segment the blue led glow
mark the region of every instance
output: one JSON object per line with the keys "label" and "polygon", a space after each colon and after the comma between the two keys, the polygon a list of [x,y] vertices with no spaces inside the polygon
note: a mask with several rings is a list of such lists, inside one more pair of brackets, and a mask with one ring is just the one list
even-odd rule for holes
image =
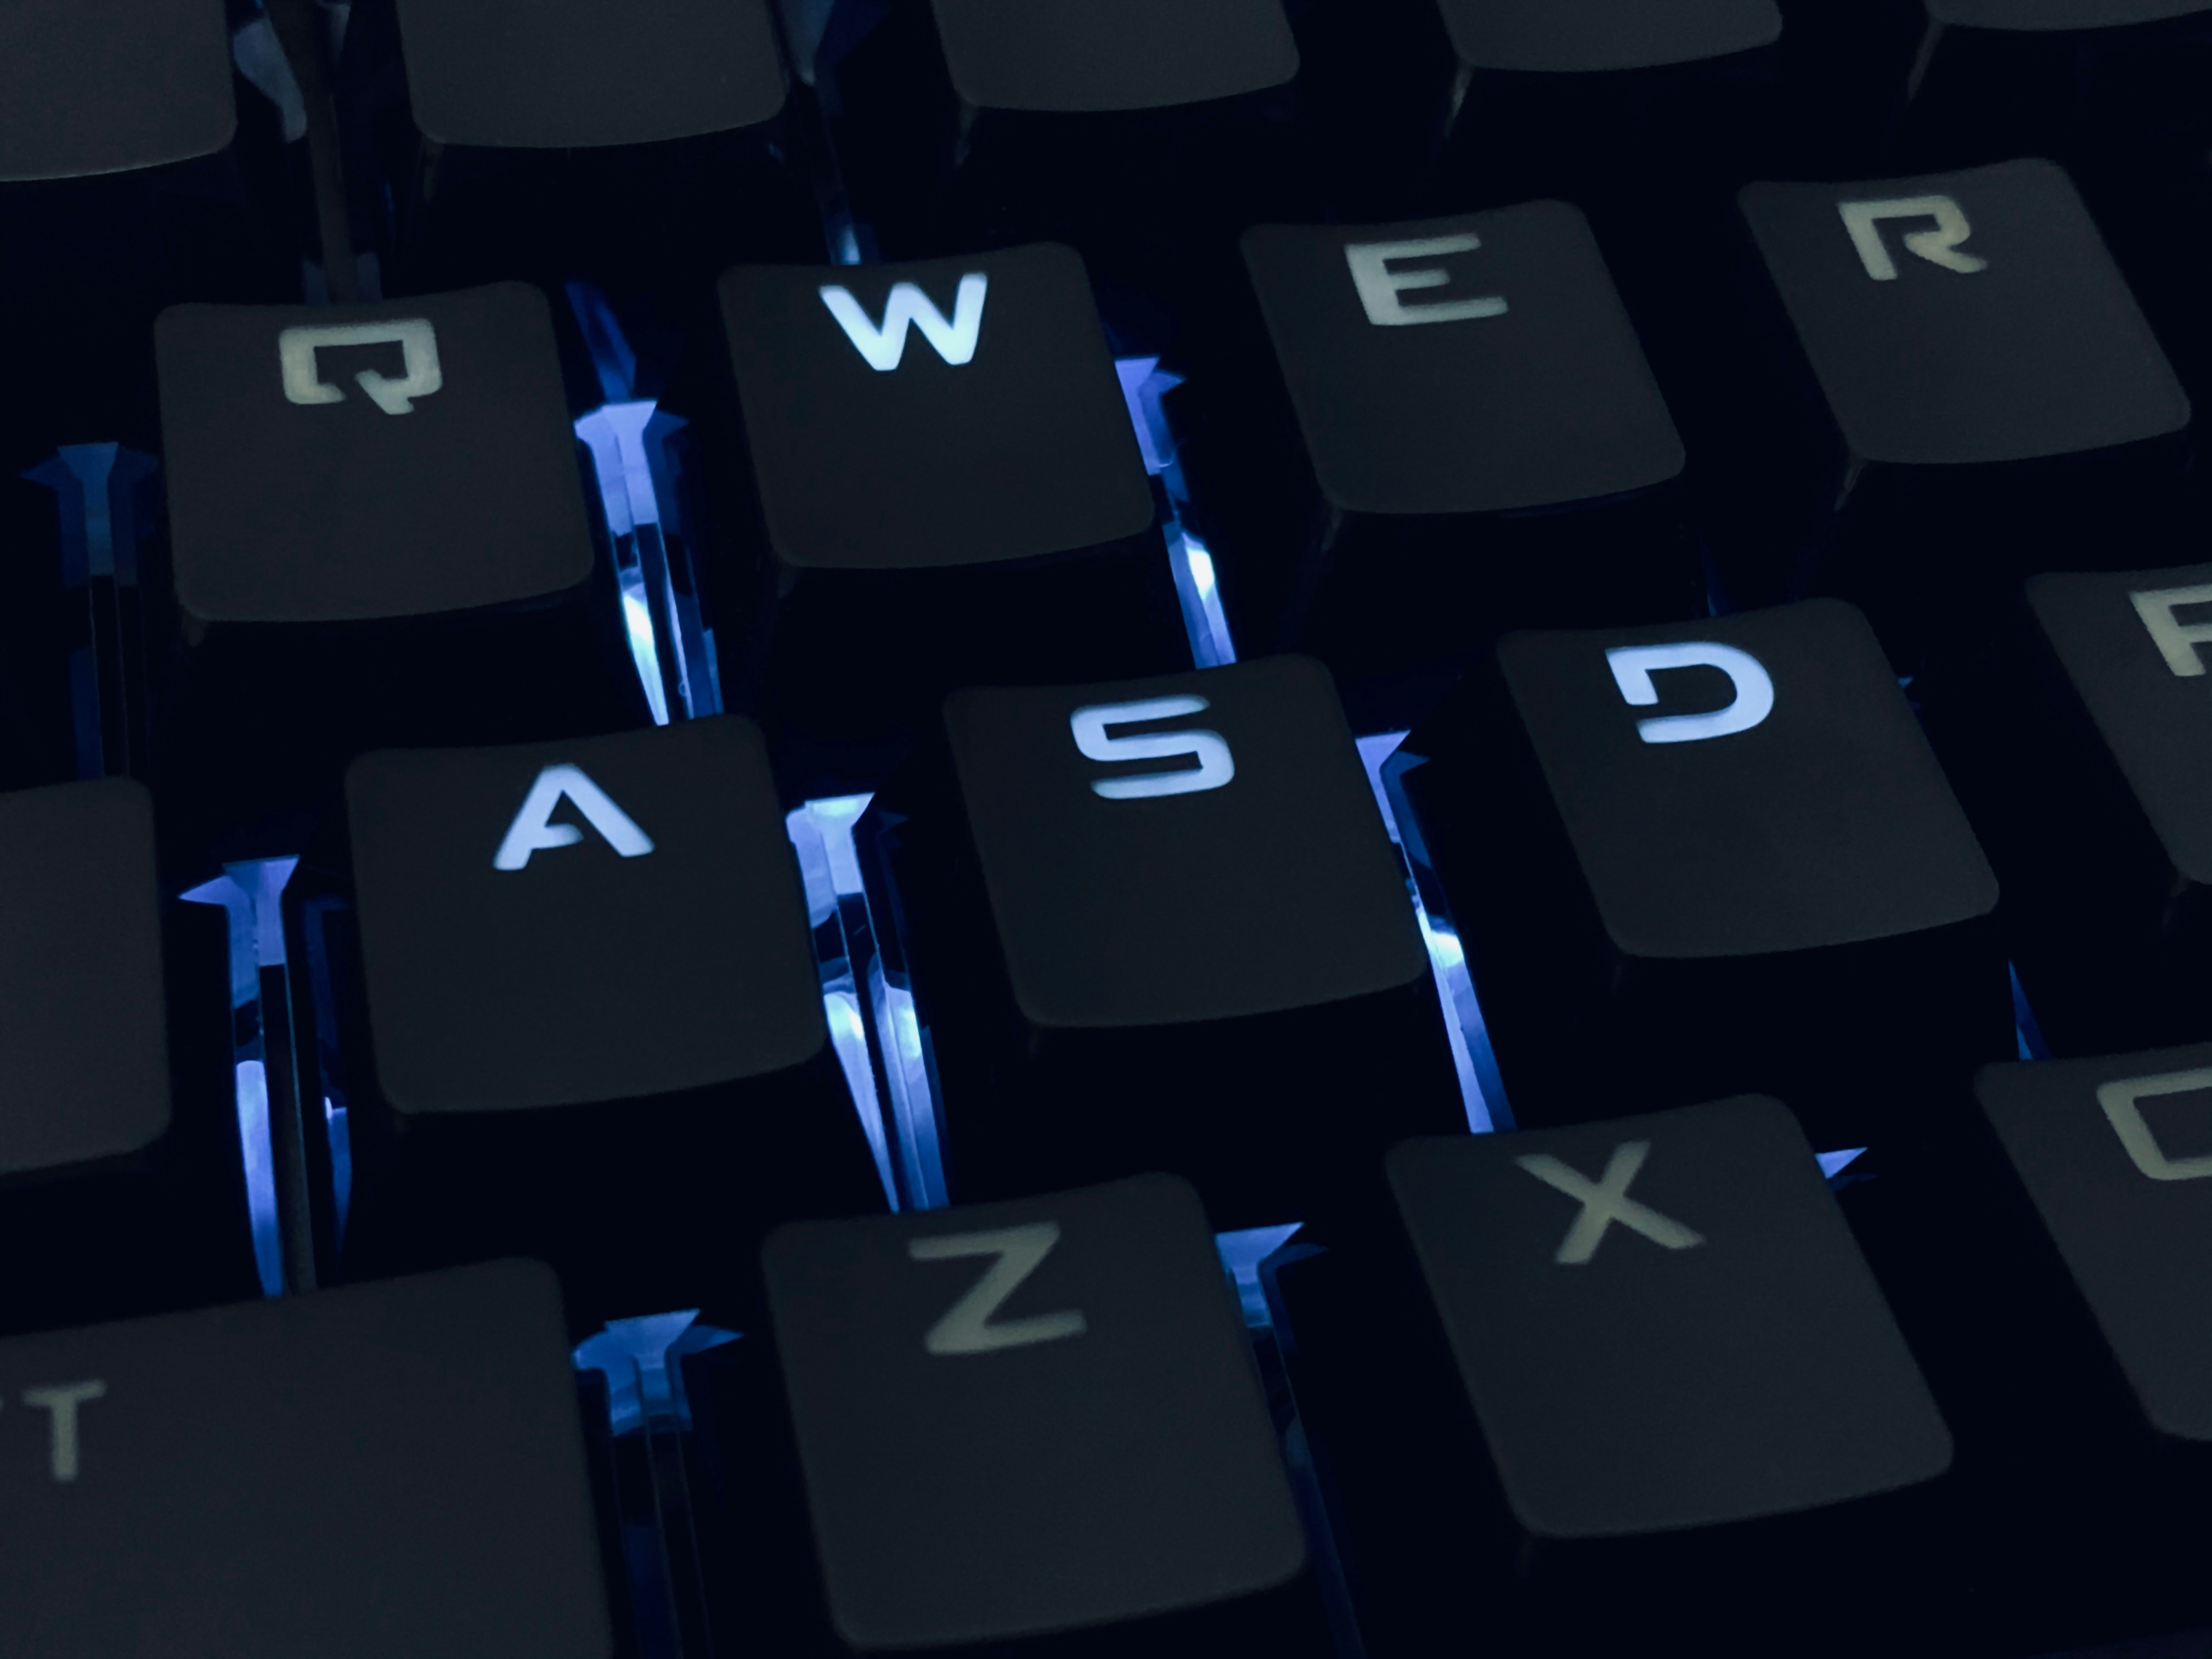
{"label": "blue led glow", "polygon": [[2015,967],[2008,963],[2008,967],[2014,1019],[2017,1056],[2021,1060],[2047,1060],[2052,1056],[2026,994]]}
{"label": "blue led glow", "polygon": [[262,969],[282,967],[287,963],[280,896],[299,860],[294,856],[229,863],[224,875],[181,893],[182,902],[221,906],[228,915],[235,1101],[258,1273],[264,1295],[281,1294],[284,1282],[265,1064],[267,1059],[260,988]]}
{"label": "blue led glow", "polygon": [[617,1435],[650,1425],[690,1429],[693,1424],[682,1376],[683,1358],[739,1340],[738,1333],[697,1323],[697,1309],[608,1322],[605,1328],[574,1348],[571,1359],[578,1370],[599,1370],[608,1380],[610,1427]]}
{"label": "blue led glow", "polygon": [[332,1192],[337,1236],[343,1242],[349,1214],[352,1174],[349,1112],[346,1107],[337,1105],[326,1095],[323,1102],[326,1140],[331,1160]]}
{"label": "blue led glow", "polygon": [[1224,1270],[1236,1286],[1247,1328],[1261,1329],[1272,1325],[1272,1316],[1260,1279],[1261,1265],[1299,1231],[1303,1223],[1288,1224],[1216,1233],[1216,1249]]}
{"label": "blue led glow", "polygon": [[1432,915],[1424,896],[1417,842],[1409,847],[1384,780],[1383,768],[1407,734],[1403,732],[1373,735],[1355,740],[1387,831],[1407,858],[1408,888],[1418,925],[1430,958],[1470,1131],[1480,1133],[1513,1125],[1462,943],[1449,922]]}
{"label": "blue led glow", "polygon": [[1161,401],[1164,393],[1182,383],[1182,377],[1159,368],[1158,356],[1117,358],[1115,368],[1127,408],[1148,473],[1160,481],[1163,494],[1162,529],[1170,557],[1170,568],[1194,665],[1201,668],[1227,665],[1237,659],[1221,601],[1211,552],[1182,523],[1188,497],[1172,433]]}
{"label": "blue led glow", "polygon": [[1865,1153],[1867,1148],[1862,1146],[1825,1152],[1816,1153],[1816,1162],[1824,1177],[1832,1178]]}

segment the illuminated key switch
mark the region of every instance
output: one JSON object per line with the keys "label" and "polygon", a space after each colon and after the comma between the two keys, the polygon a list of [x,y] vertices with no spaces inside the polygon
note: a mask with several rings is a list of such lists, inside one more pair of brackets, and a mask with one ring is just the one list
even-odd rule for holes
{"label": "illuminated key switch", "polygon": [[801,1214],[866,1211],[883,1203],[875,1163],[830,1041],[798,872],[757,728],[737,717],[715,717],[632,734],[511,748],[379,752],[356,763],[347,779],[358,953],[341,937],[330,953],[353,1043],[343,1054],[355,1182],[343,1264],[356,1277],[526,1250],[562,1268],[579,1322],[685,1306],[739,1322],[753,1306],[750,1247],[769,1224]]}
{"label": "illuminated key switch", "polygon": [[1393,763],[1468,952],[1513,1108],[1523,1123],[1597,1116],[1627,1091],[1657,1103],[1762,1088],[1789,1102],[1821,1147],[1861,1146],[1962,1089],[1978,1065],[2014,1053],[2008,981],[1993,921],[1998,884],[1863,616],[1840,601],[1817,600],[1667,628],[1510,635],[1494,659],[1409,736]]}
{"label": "illuminated key switch", "polygon": [[340,105],[352,166],[374,184],[375,222],[387,293],[423,292],[502,277],[595,283],[617,301],[650,301],[664,320],[709,321],[714,274],[740,258],[819,259],[824,252],[774,26],[766,0],[695,0],[611,9],[581,0],[367,0],[351,11],[344,35]]}
{"label": "illuminated key switch", "polygon": [[[1201,1206],[1186,1182],[1156,1175],[1007,1202],[863,1219],[800,1223],[774,1234],[764,1250],[774,1343],[739,1342],[694,1362],[692,1389],[731,1498],[775,1521],[760,1529],[799,1556],[796,1568],[767,1579],[750,1549],[710,1563],[709,1584],[727,1600],[735,1627],[774,1629],[791,1652],[991,1654],[1065,1650],[1284,1654],[1314,1659],[1334,1651],[1264,1392]],[[762,1443],[787,1437],[780,1507],[740,1461]],[[766,1366],[779,1401],[749,1397],[744,1370]]]}
{"label": "illuminated key switch", "polygon": [[2017,160],[1955,173],[1840,183],[1753,183],[1739,193],[1768,289],[1745,313],[1766,322],[1762,347],[1732,359],[1768,377],[1733,404],[1733,434],[1721,447],[1733,490],[1771,510],[1761,576],[1771,586],[1791,575],[1773,560],[1778,547],[1802,562],[1817,589],[1852,599],[1868,611],[1900,674],[1964,649],[2026,573],[2095,560],[2142,564],[2143,549],[2174,546],[2188,534],[2180,494],[2191,404],[2068,174],[2047,161]]}
{"label": "illuminated key switch", "polygon": [[0,863],[14,873],[0,902],[0,1251],[26,1267],[0,1280],[0,1329],[15,1330],[250,1296],[258,1291],[231,1066],[225,928],[219,915],[163,902],[157,874],[154,799],[140,784],[113,779],[0,794]]}
{"label": "illuminated key switch", "polygon": [[[732,685],[733,707],[755,699],[792,765],[795,754],[876,743],[892,757],[945,692],[963,684],[1168,671],[1190,660],[1150,483],[1080,259],[1066,246],[1035,246],[924,264],[852,268],[744,267],[724,276],[720,294],[743,432],[721,434],[713,473],[741,486],[748,460],[754,499],[726,501],[726,587],[750,605],[757,652],[751,684]],[[809,793],[880,782],[863,767],[807,781]]]}
{"label": "illuminated key switch", "polygon": [[[515,283],[352,308],[180,307],[164,314],[158,331],[171,556],[182,637],[161,744],[184,798],[211,818],[184,833],[188,845],[335,794],[337,769],[366,747],[414,742],[499,741],[643,724],[647,719],[605,563],[595,552],[548,307],[537,290]],[[296,851],[306,837],[293,829],[290,843],[248,851]]]}
{"label": "illuminated key switch", "polygon": [[951,1193],[969,1201],[1163,1167],[1190,1176],[1220,1226],[1267,1225],[1352,1202],[1382,1148],[1401,1134],[1463,1127],[1465,1118],[1401,861],[1386,835],[1327,672],[1310,659],[1280,656],[1188,675],[1102,684],[971,689],[946,702],[940,731],[878,798],[858,830],[878,914],[896,919],[886,964],[914,989],[935,1060]]}
{"label": "illuminated key switch", "polygon": [[0,1598],[0,1649],[21,1659],[291,1659],[306,1652],[348,1659],[613,1659],[615,1650],[557,1285],[542,1265],[506,1262],[462,1271],[0,1342],[0,1553],[9,1564],[8,1595]]}
{"label": "illuminated key switch", "polygon": [[1435,1651],[1449,1633],[1504,1644],[1522,1632],[1573,1652],[1609,1651],[1658,1630],[1686,1652],[1767,1652],[1836,1576],[1865,1587],[1792,1651],[1860,1651],[1902,1616],[1929,1626],[1957,1558],[1940,1545],[1952,1433],[1791,1112],[1771,1097],[1744,1097],[1561,1129],[1409,1140],[1389,1154],[1389,1179],[1404,1241],[1389,1251],[1334,1249],[1285,1261],[1273,1278],[1296,1345],[1297,1397],[1319,1443],[1338,1446],[1352,1571],[1381,1612],[1369,1640],[1383,1654]]}

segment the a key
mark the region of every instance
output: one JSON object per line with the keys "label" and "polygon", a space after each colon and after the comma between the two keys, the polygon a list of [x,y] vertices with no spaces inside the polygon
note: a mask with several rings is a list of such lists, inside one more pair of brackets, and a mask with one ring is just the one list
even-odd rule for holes
{"label": "a key", "polygon": [[213,820],[186,833],[187,846],[313,803],[351,754],[377,744],[507,739],[608,729],[647,720],[605,560],[596,554],[544,298],[519,283],[377,305],[330,309],[185,307],[165,314],[159,334],[171,562],[184,639],[161,766]]}
{"label": "a key", "polygon": [[153,802],[143,786],[118,780],[64,785],[0,795],[0,864],[13,872],[0,919],[0,1248],[21,1266],[0,1292],[0,1328],[15,1330],[252,1295],[257,1285],[229,1058],[224,934],[220,916],[162,904],[156,872]]}
{"label": "a key", "polygon": [[[2212,1359],[2190,1310],[2201,1294],[2203,1247],[2212,1218],[2203,1182],[2212,1171],[2212,1049],[2197,1047],[2084,1060],[1994,1066],[1981,1075],[1976,1091],[1997,1144],[1998,1184],[1983,1212],[1984,1268],[1974,1289],[1986,1297],[1969,1330],[1991,1469],[2004,1472],[2024,1543],[2007,1542],[2044,1581],[2023,1598],[2050,1628],[2093,1633],[2162,1629],[2203,1621],[2207,1598],[2187,1563],[2201,1558],[2207,1531],[2194,1497],[2212,1437]],[[2060,1516],[2093,1512],[2111,1517],[2094,1536],[2061,1545],[2052,1525]]]}
{"label": "a key", "polygon": [[[732,705],[755,701],[801,770],[812,753],[828,770],[805,782],[810,793],[875,784],[866,765],[839,776],[837,749],[884,745],[892,757],[945,691],[963,684],[1169,671],[1190,661],[1152,493],[1079,258],[1065,247],[1032,246],[927,264],[860,269],[750,266],[726,274],[721,289],[727,339],[757,501],[725,501],[727,590],[754,606],[753,678],[728,673]],[[744,476],[720,452],[712,464],[732,485]]]}
{"label": "a key", "polygon": [[1901,672],[1912,672],[1959,638],[2021,574],[2101,547],[2134,561],[2177,538],[2189,402],[2065,173],[2045,161],[2018,161],[1957,173],[1842,184],[1753,184],[1741,204],[1788,319],[1786,329],[1810,369],[1796,420],[1740,402],[1729,460],[1765,518],[1767,588],[1789,574],[1771,557],[1776,541],[1811,557],[1814,585],[1864,604]]}
{"label": "a key", "polygon": [[820,259],[823,248],[769,7],[761,0],[607,9],[586,3],[489,4],[475,0],[379,0],[356,7],[347,26],[343,93],[351,126],[351,161],[380,203],[376,216],[389,293],[428,292],[503,277],[591,280],[617,302],[647,301],[663,321],[708,320],[715,273],[742,258]]}
{"label": "a key", "polygon": [[456,1273],[0,1342],[0,1548],[15,1567],[0,1610],[0,1648],[23,1659],[275,1659],[311,1651],[340,1659],[612,1659],[612,1644],[556,1283],[540,1265],[512,1261]]}
{"label": "a key", "polygon": [[1816,601],[1661,629],[1511,635],[1498,647],[1498,672],[1474,678],[1409,736],[1394,765],[1468,951],[1515,1112],[1524,1123],[1595,1117],[1630,1088],[1653,1103],[1694,1101],[1730,1089],[1770,1091],[1790,1102],[1822,1147],[1862,1146],[1961,1089],[1977,1065],[2014,1052],[2008,980],[1993,921],[1998,885],[1864,619],[1844,604]]}
{"label": "a key", "polygon": [[356,1277],[520,1250],[560,1267],[579,1323],[685,1306],[737,1323],[754,1307],[750,1244],[773,1223],[802,1214],[867,1210],[882,1203],[875,1165],[830,1043],[796,867],[757,728],[732,716],[629,734],[514,748],[378,752],[355,763],[347,783],[359,956],[356,1029],[367,1052],[347,1057],[354,1188],[342,1259]]}
{"label": "a key", "polygon": [[11,315],[37,323],[12,331],[7,354],[11,383],[25,390],[0,416],[0,468],[11,474],[65,443],[120,441],[150,448],[155,417],[150,328],[162,307],[185,300],[271,301],[296,295],[300,252],[288,219],[289,178],[305,117],[267,19],[258,16],[232,37],[222,0],[24,0],[0,20],[0,296]]}
{"label": "a key", "polygon": [[969,1202],[1166,1166],[1194,1179],[1222,1226],[1303,1220],[1350,1200],[1346,1173],[1405,1133],[1457,1128],[1465,1120],[1403,871],[1383,829],[1327,672],[1310,659],[1281,656],[1188,675],[1103,684],[969,690],[945,704],[942,732],[884,790],[860,826],[877,914],[896,919],[888,967],[910,981],[933,1047],[951,1193]]}
{"label": "a key", "polygon": [[[1017,1201],[871,1219],[804,1223],[775,1234],[764,1252],[775,1345],[817,1569],[738,1607],[748,1628],[789,1619],[805,1650],[975,1653],[1047,1634],[1135,1650],[1331,1652],[1267,1401],[1197,1194],[1182,1181],[1156,1175]],[[750,1423],[723,1421],[720,1437],[771,1431],[759,1413]],[[739,1503],[763,1503],[754,1486],[733,1491]]]}
{"label": "a key", "polygon": [[2031,578],[2014,626],[1998,651],[1948,676],[1929,691],[1938,741],[2004,883],[2014,959],[2045,1038],[2062,1054],[2094,1053],[2212,1036],[2211,841],[2205,835],[2201,744],[2212,731],[2212,703],[2198,641],[2212,639],[2212,566],[2145,571],[2051,574]]}
{"label": "a key", "polygon": [[860,15],[817,58],[817,74],[833,92],[831,130],[859,211],[894,258],[1050,238],[1078,246],[1109,294],[1110,312],[1134,349],[1156,353],[1177,346],[1182,309],[1202,310],[1211,289],[1233,275],[1233,238],[1247,223],[1294,214],[1299,206],[1294,121],[1302,80],[1300,52],[1280,0],[1110,0],[1045,9],[1000,0],[917,0]]}
{"label": "a key", "polygon": [[1249,647],[1309,649],[1329,663],[1364,730],[1406,718],[1405,699],[1361,695],[1369,688],[1444,675],[1508,627],[1664,620],[1703,610],[1699,567],[1679,487],[1684,449],[1584,218],[1570,204],[1543,201],[1472,216],[1361,228],[1261,226],[1247,233],[1243,245],[1273,360],[1209,388],[1194,378],[1191,395],[1212,394],[1181,446],[1237,637]]}
{"label": "a key", "polygon": [[[1683,1651],[1769,1650],[1783,1629],[1793,1648],[1846,1650],[1906,1609],[1924,1633],[1936,1576],[1921,1560],[1934,1540],[1929,1487],[1952,1463],[1952,1437],[1790,1112],[1771,1098],[1746,1097],[1558,1131],[1410,1140],[1391,1152],[1387,1174],[1413,1259],[1331,1250],[1275,1271],[1301,1407],[1319,1445],[1333,1447],[1352,1572],[1373,1651],[1431,1652],[1441,1639],[1598,1651],[1627,1639]],[[1805,1625],[1802,1607],[1839,1573],[1860,1592]]]}

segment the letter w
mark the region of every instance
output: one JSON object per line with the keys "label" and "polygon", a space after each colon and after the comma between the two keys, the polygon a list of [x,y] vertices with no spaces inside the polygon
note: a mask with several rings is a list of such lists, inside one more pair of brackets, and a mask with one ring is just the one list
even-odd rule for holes
{"label": "letter w", "polygon": [[574,764],[558,764],[544,768],[502,840],[493,861],[495,869],[505,872],[523,870],[534,852],[571,845],[581,841],[583,832],[574,825],[551,823],[551,815],[563,797],[572,800],[583,817],[622,857],[628,859],[652,853],[654,845],[636,823],[595,783]]}
{"label": "letter w", "polygon": [[988,283],[987,274],[971,271],[960,277],[952,318],[949,322],[919,286],[907,282],[896,283],[889,292],[881,327],[876,326],[848,288],[825,284],[818,290],[823,303],[866,361],[878,372],[895,371],[902,362],[909,325],[916,326],[948,365],[963,366],[971,362],[977,345]]}

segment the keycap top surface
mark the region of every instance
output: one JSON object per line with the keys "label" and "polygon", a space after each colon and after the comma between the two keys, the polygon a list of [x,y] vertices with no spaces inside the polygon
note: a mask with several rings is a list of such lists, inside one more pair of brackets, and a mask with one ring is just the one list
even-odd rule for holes
{"label": "keycap top surface", "polygon": [[228,41],[222,0],[17,0],[0,12],[0,183],[61,179],[156,167],[214,154],[230,143],[236,123]]}
{"label": "keycap top surface", "polygon": [[[155,331],[176,589],[185,611],[206,622],[341,622],[447,612],[531,599],[572,587],[587,576],[594,557],[548,307],[539,290],[517,283],[377,304],[330,307],[181,306],[163,313]],[[288,382],[280,340],[285,331],[365,326],[407,335],[373,343],[322,345]],[[368,375],[403,412],[387,412],[360,376]]]}
{"label": "keycap top surface", "polygon": [[678,139],[750,125],[773,117],[783,104],[785,88],[773,30],[763,0],[656,0],[653,4],[611,8],[579,0],[399,0],[399,20],[414,119],[423,134],[441,143],[521,148],[599,147]]}
{"label": "keycap top surface", "polygon": [[[1261,226],[1245,233],[1243,252],[1322,490],[1335,508],[1373,514],[1453,514],[1522,508],[1632,491],[1677,476],[1684,449],[1583,215],[1566,203],[1538,202],[1472,216],[1360,228]],[[1419,323],[1372,321],[1346,252],[1397,244],[1410,251],[1386,263],[1389,273],[1424,279],[1392,296]],[[1412,252],[1413,245],[1474,239],[1478,247]],[[1504,301],[1494,314],[1444,315],[1486,300]]]}
{"label": "keycap top surface", "polygon": [[[2212,564],[2153,571],[2045,574],[2030,579],[2025,591],[2032,611],[2177,871],[2195,883],[2212,882],[2212,781],[2203,771],[2203,744],[2212,738],[2212,678],[2176,674],[2130,596],[2212,585]],[[2184,628],[2206,614],[2178,599],[2165,613]]]}
{"label": "keycap top surface", "polygon": [[[0,1649],[20,1659],[295,1659],[302,1653],[353,1659],[610,1659],[612,1650],[558,1291],[549,1271],[533,1263],[504,1262],[440,1274],[0,1342],[0,1550],[21,1567],[0,1607]],[[75,1478],[52,1479],[52,1411],[31,1408],[23,1393],[96,1380],[105,1392],[78,1405]]]}
{"label": "keycap top surface", "polygon": [[143,1151],[167,1132],[171,1120],[161,932],[151,796],[137,783],[113,779],[0,794],[0,863],[13,873],[0,897],[0,1176],[49,1171]]}
{"label": "keycap top surface", "polygon": [[1929,15],[1939,23],[1996,30],[2033,32],[2117,27],[2181,16],[2206,9],[2205,0],[1926,0]]}
{"label": "keycap top surface", "polygon": [[[1560,1130],[1408,1140],[1388,1155],[1388,1176],[1461,1374],[1517,1518],[1537,1536],[1559,1539],[1621,1536],[1788,1513],[1903,1487],[1942,1474],[1951,1461],[1951,1437],[1790,1113],[1766,1097],[1743,1097]],[[1619,1219],[1607,1222],[1583,1261],[1561,1261],[1583,1229],[1583,1202],[1516,1162],[1533,1156],[1603,1189],[1624,1146],[1646,1148],[1624,1192],[1672,1245]]]}
{"label": "keycap top surface", "polygon": [[[970,689],[949,698],[944,713],[960,785],[1017,1004],[1030,1021],[1045,1027],[1122,1027],[1227,1018],[1335,1001],[1405,984],[1428,972],[1399,863],[1381,823],[1328,673],[1311,659],[1284,655],[1182,676],[1081,686]],[[1105,729],[1109,737],[1206,732],[1225,742],[1233,774],[1219,787],[1144,798],[1109,799],[1093,787],[1133,776],[1195,769],[1194,751],[1152,760],[1092,760],[1079,749],[1071,720],[1079,708],[1178,696],[1206,698],[1200,711]]]}
{"label": "keycap top surface", "polygon": [[[563,744],[373,753],[350,768],[347,790],[371,1030],[381,1093],[401,1113],[495,1111],[623,1099],[745,1079],[803,1063],[820,1050],[827,1033],[799,878],[757,727],[737,717],[721,717]],[[571,791],[554,806],[530,806],[549,768],[574,766],[623,816],[599,827]],[[577,841],[530,850],[517,869],[495,866],[519,820],[576,830]],[[623,855],[624,820],[650,844],[650,851]]]}
{"label": "keycap top surface", "polygon": [[1279,0],[1074,0],[1042,8],[1015,0],[933,0],[939,32],[955,88],[965,103],[985,109],[1071,112],[1132,111],[1200,102],[1256,91],[1286,82],[1299,71],[1298,51]]}
{"label": "keycap top surface", "polygon": [[[1078,1191],[932,1212],[792,1225],[770,1237],[763,1253],[774,1321],[832,1616],[845,1641],[861,1650],[990,1641],[1156,1613],[1257,1592],[1284,1583],[1304,1565],[1304,1541],[1243,1330],[1196,1194],[1178,1177],[1152,1175]],[[1048,1246],[982,1326],[1042,1339],[963,1352],[947,1316],[1005,1257],[997,1252],[916,1259],[915,1243],[1039,1226],[1053,1231]]]}
{"label": "keycap top surface", "polygon": [[[1648,958],[1699,958],[1796,951],[1890,937],[1985,915],[1996,903],[1996,881],[1863,616],[1841,601],[1820,599],[1662,628],[1510,635],[1498,647],[1504,675],[1607,933],[1620,951]],[[1749,653],[1771,679],[1771,710],[1748,728],[1697,740],[1646,741],[1644,722],[1739,707],[1753,695],[1714,667],[1658,668],[1650,674],[1656,703],[1631,705],[1615,676],[1609,649],[1703,641]]]}
{"label": "keycap top surface", "polygon": [[1977,1078],[1976,1092],[2016,1173],[2153,1426],[2162,1434],[2190,1441],[2212,1441],[2212,1337],[2201,1318],[2201,1265],[2212,1255],[2212,1046],[2198,1046],[2127,1055],[1990,1066]]}
{"label": "keycap top surface", "polygon": [[[1911,464],[1960,464],[2032,459],[2136,441],[2179,431],[2190,421],[2190,403],[2067,174],[2047,161],[2018,160],[1958,173],[1845,184],[1749,184],[1738,198],[1849,449],[1863,460]],[[1905,240],[1949,234],[1930,209],[1884,217],[1863,232],[1880,246],[1859,246],[1840,204],[1948,199],[1969,234],[1931,251],[1951,262],[1984,262],[1964,270],[1915,252]]]}
{"label": "keycap top surface", "polygon": [[1771,0],[1669,0],[1668,4],[1638,4],[1631,0],[1532,0],[1501,4],[1492,0],[1437,0],[1455,50],[1462,64],[1479,70],[1559,72],[1630,70],[1717,57],[1769,46],[1780,37],[1783,18]]}
{"label": "keycap top surface", "polygon": [[[769,541],[779,558],[793,567],[832,569],[936,568],[1032,557],[1135,536],[1153,522],[1152,494],[1079,256],[1063,246],[1042,244],[951,259],[868,267],[749,266],[726,272],[720,285],[726,325]],[[902,283],[917,287],[948,324],[957,324],[961,280],[972,273],[986,279],[971,358],[951,364],[918,325],[908,329],[896,368],[873,368],[824,301],[822,289],[833,286],[852,295],[872,328],[885,325],[891,294]]]}

